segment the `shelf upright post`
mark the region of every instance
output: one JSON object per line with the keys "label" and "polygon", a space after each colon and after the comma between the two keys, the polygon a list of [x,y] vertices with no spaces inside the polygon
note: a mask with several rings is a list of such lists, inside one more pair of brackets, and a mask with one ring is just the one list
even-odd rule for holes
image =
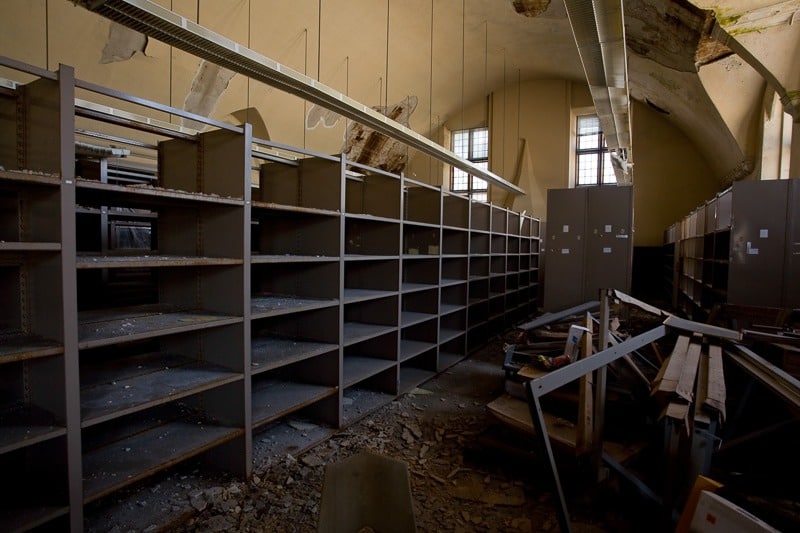
{"label": "shelf upright post", "polygon": [[338,263],[339,267],[338,276],[339,285],[338,296],[339,305],[338,310],[338,377],[337,381],[338,395],[338,428],[343,427],[344,417],[343,409],[344,393],[344,328],[345,310],[344,306],[345,296],[345,278],[346,222],[347,157],[345,153],[340,153],[339,173],[340,194],[339,205],[339,244]]}
{"label": "shelf upright post", "polygon": [[75,76],[73,67],[60,64],[58,71],[59,146],[61,182],[60,201],[62,304],[62,312],[64,355],[65,405],[67,440],[67,470],[70,513],[69,517],[70,531],[81,531],[83,527],[83,484],[79,366],[77,304],[75,187],[75,144],[74,139],[75,117],[74,105],[75,93]]}

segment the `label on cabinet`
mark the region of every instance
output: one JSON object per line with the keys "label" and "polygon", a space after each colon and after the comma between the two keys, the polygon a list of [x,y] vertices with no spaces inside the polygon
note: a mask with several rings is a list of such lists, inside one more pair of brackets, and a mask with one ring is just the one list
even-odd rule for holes
{"label": "label on cabinet", "polygon": [[768,238],[769,230],[767,229],[761,229],[759,232],[759,237],[763,239],[764,239]]}
{"label": "label on cabinet", "polygon": [[612,233],[612,225],[608,224],[606,224],[605,227],[605,233]]}
{"label": "label on cabinet", "polygon": [[603,253],[605,254],[609,254],[612,253],[612,248],[610,247],[604,247],[603,249]]}
{"label": "label on cabinet", "polygon": [[563,233],[568,233],[569,231],[569,225],[563,225],[562,230]]}
{"label": "label on cabinet", "polygon": [[566,255],[570,253],[570,249],[569,248],[565,248],[561,249],[561,255]]}

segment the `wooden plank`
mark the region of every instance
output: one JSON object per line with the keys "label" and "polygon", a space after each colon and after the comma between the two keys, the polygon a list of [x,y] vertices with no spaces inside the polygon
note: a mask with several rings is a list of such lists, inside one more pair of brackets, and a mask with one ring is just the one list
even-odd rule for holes
{"label": "wooden plank", "polygon": [[326,343],[296,339],[273,337],[257,337],[252,339],[251,356],[251,365],[253,374],[262,372],[294,363],[338,349],[338,344]]}
{"label": "wooden plank", "polygon": [[337,393],[338,388],[290,381],[266,380],[254,384],[252,395],[252,415],[254,428],[268,423]]}
{"label": "wooden plank", "polygon": [[243,429],[217,426],[210,424],[202,424],[192,421],[173,421],[141,432],[98,449],[86,452],[83,457],[83,471],[84,503],[90,502],[147,477],[179,462],[208,450],[236,437],[243,436]]}
{"label": "wooden plank", "polygon": [[726,386],[724,374],[721,347],[718,345],[711,345],[709,348],[708,371],[708,391],[706,399],[703,403],[710,408],[719,412],[723,421],[726,416]]}
{"label": "wooden plank", "polygon": [[[586,452],[591,448],[594,429],[593,396],[593,376],[591,372],[579,378],[579,395],[577,421],[576,436],[576,451],[580,454]],[[587,313],[586,324],[588,331],[584,332],[582,339],[580,358],[584,359],[592,355],[592,339],[593,323],[590,314]]]}
{"label": "wooden plank", "polygon": [[675,345],[670,356],[666,358],[654,381],[653,395],[658,394],[667,394],[675,392],[680,377],[683,364],[685,360],[689,345],[689,336],[680,336]]}
{"label": "wooden plank", "polygon": [[203,257],[168,255],[160,255],[156,252],[148,252],[148,255],[115,255],[81,254],[76,257],[76,269],[126,268],[165,267],[211,266],[239,265],[243,264],[243,259],[227,258]]}
{"label": "wooden plank", "polygon": [[20,332],[13,332],[0,335],[0,364],[15,362],[42,357],[63,354],[64,350],[63,344],[56,341],[44,338],[36,335],[24,334]]}
{"label": "wooden plank", "polygon": [[698,343],[692,342],[689,346],[684,363],[681,369],[681,373],[675,389],[676,394],[687,401],[692,402],[694,398],[694,389],[697,373],[699,360],[702,346]]}
{"label": "wooden plank", "polygon": [[694,404],[694,419],[695,423],[700,423],[706,426],[711,424],[711,418],[704,408],[704,404],[708,396],[709,360],[709,354],[701,353],[698,367],[697,384],[697,391]]}
{"label": "wooden plank", "polygon": [[[534,429],[527,403],[522,400],[506,394],[497,398],[486,406],[489,413],[503,423],[517,430],[527,434],[534,434]],[[565,450],[575,453],[575,425],[569,421],[544,411],[544,417],[551,442]],[[603,441],[603,451],[623,465],[644,448],[644,443],[639,442],[627,444]]]}

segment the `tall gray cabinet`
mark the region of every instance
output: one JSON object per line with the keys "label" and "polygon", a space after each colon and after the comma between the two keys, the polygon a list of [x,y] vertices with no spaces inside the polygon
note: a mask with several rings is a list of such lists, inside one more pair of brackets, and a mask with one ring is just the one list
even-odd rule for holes
{"label": "tall gray cabinet", "polygon": [[800,306],[800,180],[795,180],[740,181],[694,210],[681,221],[674,224],[664,233],[673,239],[676,258],[672,263],[677,281],[672,287],[674,305],[688,316],[699,319],[705,319],[717,305],[726,304],[750,306],[795,308]]}
{"label": "tall gray cabinet", "polygon": [[631,280],[633,207],[633,194],[631,186],[600,186],[548,190],[548,214],[546,244],[546,259],[544,305],[545,311],[556,311],[598,298],[600,288],[614,288],[629,292]]}

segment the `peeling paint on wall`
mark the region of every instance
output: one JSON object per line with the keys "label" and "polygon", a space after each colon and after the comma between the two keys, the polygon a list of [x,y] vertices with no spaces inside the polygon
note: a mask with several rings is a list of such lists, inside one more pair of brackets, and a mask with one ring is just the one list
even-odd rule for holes
{"label": "peeling paint on wall", "polygon": [[[407,147],[399,141],[390,138],[358,123],[351,122],[346,133],[345,147],[343,151],[350,160],[394,173],[400,173],[407,165]],[[409,96],[396,104],[385,107],[373,107],[373,109],[408,127],[410,117],[417,107],[418,101],[417,96]]]}
{"label": "peeling paint on wall", "polygon": [[527,17],[535,17],[546,11],[549,6],[550,6],[551,0],[510,0],[516,12]]}
{"label": "peeling paint on wall", "polygon": [[[220,97],[227,87],[235,72],[203,60],[200,64],[189,92],[184,102],[183,109],[192,113],[208,117],[212,115]],[[202,130],[205,125],[194,121],[183,119],[183,125],[195,129]]]}
{"label": "peeling paint on wall", "polygon": [[108,38],[101,55],[101,64],[105,64],[117,61],[125,61],[131,58],[136,52],[140,52],[146,55],[145,50],[148,43],[148,37],[145,35],[113,21],[110,24]]}
{"label": "peeling paint on wall", "polygon": [[306,128],[313,131],[321,122],[325,128],[333,128],[342,117],[337,113],[331,110],[325,109],[325,108],[314,103],[309,110],[306,119]]}

